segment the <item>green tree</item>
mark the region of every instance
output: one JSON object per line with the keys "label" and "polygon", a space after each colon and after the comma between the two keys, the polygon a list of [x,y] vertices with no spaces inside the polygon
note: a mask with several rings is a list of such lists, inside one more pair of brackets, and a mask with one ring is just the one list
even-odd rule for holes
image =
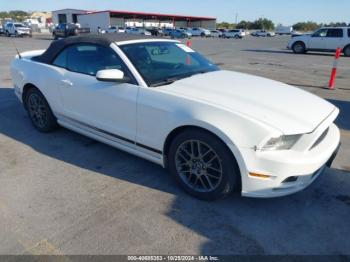
{"label": "green tree", "polygon": [[243,20],[237,24],[236,28],[239,29],[251,29],[252,25],[252,22]]}
{"label": "green tree", "polygon": [[346,27],[347,25],[347,23],[345,22],[332,22],[328,24],[323,25],[325,26],[330,27]]}
{"label": "green tree", "polygon": [[11,10],[13,11],[5,12],[0,12],[0,19],[11,18],[13,20],[20,21],[24,21],[22,20],[26,19],[29,15],[30,14],[24,11],[18,10]]}
{"label": "green tree", "polygon": [[293,29],[297,31],[314,31],[322,26],[322,24],[318,24],[315,22],[310,21],[306,22],[300,22],[293,25]]}
{"label": "green tree", "polygon": [[232,23],[224,22],[220,22],[222,23],[217,23],[217,28],[228,29],[232,29],[236,28],[236,25]]}
{"label": "green tree", "polygon": [[260,18],[252,23],[251,28],[248,29],[258,29],[263,30],[261,29],[268,30],[273,30],[275,29],[275,25],[274,25],[273,21],[270,20],[265,18]]}

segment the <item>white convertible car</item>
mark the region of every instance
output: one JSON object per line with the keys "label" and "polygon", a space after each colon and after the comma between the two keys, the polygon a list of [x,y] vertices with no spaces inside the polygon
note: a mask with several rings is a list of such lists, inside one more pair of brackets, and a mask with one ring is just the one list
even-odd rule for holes
{"label": "white convertible car", "polygon": [[179,183],[187,192],[200,199],[213,200],[227,196],[234,190],[240,190],[243,196],[256,197],[274,197],[283,196],[302,190],[312,183],[334,159],[339,148],[340,132],[334,122],[340,112],[335,106],[316,96],[286,84],[245,74],[221,70],[198,53],[177,41],[124,34],[73,37],[56,41],[46,50],[24,52],[13,60],[11,70],[16,94],[23,103],[35,128],[42,132],[51,132],[59,125],[156,163],[169,169]]}

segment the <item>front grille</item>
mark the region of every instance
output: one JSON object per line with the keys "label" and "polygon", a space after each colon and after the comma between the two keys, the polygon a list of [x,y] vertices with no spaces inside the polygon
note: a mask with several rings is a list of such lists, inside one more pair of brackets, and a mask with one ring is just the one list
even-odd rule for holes
{"label": "front grille", "polygon": [[310,149],[311,150],[318,146],[324,139],[327,135],[329,131],[329,128],[327,128],[316,141]]}

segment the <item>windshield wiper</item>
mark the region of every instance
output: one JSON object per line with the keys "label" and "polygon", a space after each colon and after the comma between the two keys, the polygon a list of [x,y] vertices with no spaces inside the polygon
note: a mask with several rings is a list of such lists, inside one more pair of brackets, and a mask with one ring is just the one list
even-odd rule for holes
{"label": "windshield wiper", "polygon": [[207,73],[207,71],[203,71],[205,70],[201,71],[193,72],[187,74],[176,76],[178,77],[171,77],[156,83],[149,85],[152,87],[156,87],[160,86],[169,85],[177,81],[182,79],[191,77],[195,75],[200,74]]}
{"label": "windshield wiper", "polygon": [[154,83],[149,86],[153,87],[157,87],[160,86],[169,85],[182,78],[178,78],[172,77],[174,78],[168,78],[159,82]]}

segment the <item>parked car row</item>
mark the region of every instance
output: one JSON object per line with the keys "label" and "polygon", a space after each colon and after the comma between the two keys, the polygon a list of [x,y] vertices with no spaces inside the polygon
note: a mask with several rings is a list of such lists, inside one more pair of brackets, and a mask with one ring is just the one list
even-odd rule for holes
{"label": "parked car row", "polygon": [[242,29],[229,30],[223,29],[210,30],[202,28],[148,28],[146,29],[134,27],[125,27],[127,28],[112,26],[105,30],[101,30],[101,33],[125,33],[138,34],[160,36],[168,36],[172,38],[182,38],[201,37],[206,38],[210,37],[223,38],[242,38],[250,33],[246,30]]}
{"label": "parked car row", "polygon": [[[114,33],[119,33],[136,34],[150,36],[167,36],[171,38],[181,39],[185,38],[198,37],[209,38],[209,37],[230,39],[231,38],[237,39],[241,39],[251,33],[247,30],[243,29],[220,29],[210,30],[203,28],[199,27],[191,28],[159,28],[155,27],[151,28],[129,27],[124,27],[116,26],[112,25],[106,29],[98,28],[98,33],[105,33],[109,34]],[[53,35],[55,39],[60,38],[72,36],[90,32],[91,31],[87,29],[81,28],[75,24],[59,24],[53,31]],[[262,37],[271,37],[277,35],[273,32],[264,30],[260,30],[252,33],[253,36]]]}

